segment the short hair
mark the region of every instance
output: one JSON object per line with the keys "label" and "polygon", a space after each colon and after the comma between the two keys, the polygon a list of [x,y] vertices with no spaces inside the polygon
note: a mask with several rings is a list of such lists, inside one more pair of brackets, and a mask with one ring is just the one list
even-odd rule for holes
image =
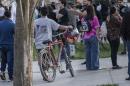
{"label": "short hair", "polygon": [[66,0],[60,0],[61,4],[62,3],[65,7],[67,3]]}
{"label": "short hair", "polygon": [[117,9],[113,6],[113,7],[110,8],[110,13],[111,15],[115,13]]}
{"label": "short hair", "polygon": [[48,12],[48,10],[46,6],[42,7],[41,6],[40,12],[42,16],[47,16]]}
{"label": "short hair", "polygon": [[0,7],[4,7],[2,3],[0,3]]}
{"label": "short hair", "polygon": [[8,18],[11,18],[11,12],[9,11],[5,11],[4,16]]}
{"label": "short hair", "polygon": [[52,2],[51,5],[52,8],[55,9],[56,9],[55,4],[55,2]]}

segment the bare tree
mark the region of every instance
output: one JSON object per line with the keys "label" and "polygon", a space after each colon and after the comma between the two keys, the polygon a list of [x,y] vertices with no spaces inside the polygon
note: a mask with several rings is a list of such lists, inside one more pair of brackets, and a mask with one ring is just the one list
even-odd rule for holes
{"label": "bare tree", "polygon": [[32,19],[33,15],[33,11],[36,3],[38,1],[36,0],[16,0],[17,6],[16,22],[15,37],[15,42],[14,46],[15,50],[13,51],[15,51],[14,58],[14,86],[32,86],[32,49],[33,51],[32,47],[33,43],[32,45],[32,38],[33,28],[32,30],[33,23]]}

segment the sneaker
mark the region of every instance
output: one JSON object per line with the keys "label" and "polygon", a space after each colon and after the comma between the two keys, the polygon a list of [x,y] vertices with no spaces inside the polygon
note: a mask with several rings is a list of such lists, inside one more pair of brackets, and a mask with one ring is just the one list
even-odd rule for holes
{"label": "sneaker", "polygon": [[14,80],[10,80],[10,79],[6,82],[12,82]]}
{"label": "sneaker", "polygon": [[130,75],[129,77],[124,80],[130,80]]}
{"label": "sneaker", "polygon": [[122,69],[122,66],[121,68],[118,64],[117,66],[113,66],[112,69]]}
{"label": "sneaker", "polygon": [[6,80],[5,73],[2,73],[1,72],[0,77],[2,80]]}
{"label": "sneaker", "polygon": [[7,80],[7,82],[13,82],[13,80]]}

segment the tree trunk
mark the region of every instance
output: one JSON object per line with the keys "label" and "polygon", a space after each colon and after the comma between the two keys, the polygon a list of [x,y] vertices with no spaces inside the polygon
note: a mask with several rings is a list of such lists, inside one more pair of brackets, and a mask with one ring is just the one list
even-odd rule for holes
{"label": "tree trunk", "polygon": [[15,51],[14,58],[14,86],[32,86],[32,54],[33,56],[32,52],[33,48],[32,47],[33,43],[32,45],[32,35],[33,31],[32,27],[33,29],[32,21],[32,17],[34,16],[31,16],[33,12],[34,6],[34,0],[16,0],[17,4],[17,8],[16,21],[15,38],[15,42],[14,49],[15,47],[14,53]]}

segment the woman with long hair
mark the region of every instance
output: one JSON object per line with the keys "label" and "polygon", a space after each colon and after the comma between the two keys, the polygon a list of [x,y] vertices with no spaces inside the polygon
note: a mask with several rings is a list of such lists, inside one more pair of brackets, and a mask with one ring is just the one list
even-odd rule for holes
{"label": "woman with long hair", "polygon": [[99,68],[99,47],[98,34],[100,25],[97,17],[95,14],[95,12],[93,6],[90,5],[89,7],[88,5],[86,9],[87,15],[82,18],[88,22],[87,25],[89,29],[90,27],[90,30],[86,32],[84,32],[84,36],[83,37],[85,44],[86,59],[86,66],[87,70],[98,70]]}

